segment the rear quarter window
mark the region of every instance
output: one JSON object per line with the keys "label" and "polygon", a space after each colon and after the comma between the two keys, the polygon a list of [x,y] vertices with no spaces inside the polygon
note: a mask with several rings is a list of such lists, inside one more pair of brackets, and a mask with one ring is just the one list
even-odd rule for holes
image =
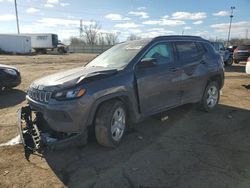
{"label": "rear quarter window", "polygon": [[191,61],[195,59],[199,58],[199,53],[196,45],[195,42],[189,41],[179,41],[181,42],[177,41],[179,42],[175,42],[177,53],[178,51],[178,56],[180,61],[184,61],[186,62]]}
{"label": "rear quarter window", "polygon": [[200,56],[205,55],[203,54],[207,53],[208,50],[205,48],[204,44],[200,43],[202,42],[197,42],[196,45],[197,45],[198,53]]}
{"label": "rear quarter window", "polygon": [[211,44],[206,43],[202,43],[203,47],[205,48],[207,52],[211,53],[215,53],[215,50]]}

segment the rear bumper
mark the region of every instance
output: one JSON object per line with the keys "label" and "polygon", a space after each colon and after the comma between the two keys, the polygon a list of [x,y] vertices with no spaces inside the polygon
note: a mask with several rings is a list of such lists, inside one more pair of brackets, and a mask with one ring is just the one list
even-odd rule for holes
{"label": "rear bumper", "polygon": [[21,77],[18,77],[10,79],[5,79],[1,85],[4,87],[8,87],[11,88],[16,87],[21,84]]}
{"label": "rear bumper", "polygon": [[239,61],[247,61],[247,60],[250,55],[250,54],[243,55],[235,54],[234,53],[233,59]]}

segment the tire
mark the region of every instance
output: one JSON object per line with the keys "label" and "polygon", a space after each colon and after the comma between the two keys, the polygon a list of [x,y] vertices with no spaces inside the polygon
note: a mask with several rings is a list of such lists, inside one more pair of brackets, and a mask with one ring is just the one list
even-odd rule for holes
{"label": "tire", "polygon": [[99,144],[107,147],[115,147],[119,145],[125,133],[126,129],[126,124],[127,114],[125,105],[121,102],[117,100],[112,100],[106,102],[101,105],[97,112],[95,122],[95,133],[97,141]]}
{"label": "tire", "polygon": [[239,61],[238,60],[234,60],[235,65],[236,64],[239,64]]}
{"label": "tire", "polygon": [[204,92],[202,99],[200,103],[200,106],[203,111],[209,112],[213,110],[217,105],[219,101],[220,97],[220,91],[218,83],[215,81],[211,81],[207,86]]}
{"label": "tire", "polygon": [[65,52],[63,51],[66,51],[62,48],[58,48],[58,53],[60,54],[64,54]]}
{"label": "tire", "polygon": [[233,63],[233,58],[231,56],[225,63],[226,66],[231,66]]}

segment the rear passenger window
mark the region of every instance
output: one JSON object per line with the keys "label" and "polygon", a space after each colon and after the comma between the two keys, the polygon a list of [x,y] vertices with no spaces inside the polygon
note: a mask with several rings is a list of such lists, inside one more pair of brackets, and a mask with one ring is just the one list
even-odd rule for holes
{"label": "rear passenger window", "polygon": [[173,49],[171,44],[169,43],[165,43],[163,44],[158,44],[151,48],[144,57],[145,58],[155,58],[159,64],[165,64],[169,63],[173,61]]}
{"label": "rear passenger window", "polygon": [[197,42],[196,45],[197,45],[198,53],[200,56],[204,55],[207,51],[203,44],[201,42]]}
{"label": "rear passenger window", "polygon": [[195,43],[196,42],[192,42],[186,41],[188,42],[176,42],[175,45],[176,43],[176,48],[178,52],[179,59],[182,61],[187,61],[195,59],[199,57],[198,51],[196,46]]}
{"label": "rear passenger window", "polygon": [[219,51],[219,44],[217,43],[213,43],[214,49],[217,51]]}
{"label": "rear passenger window", "polygon": [[213,44],[203,43],[203,45],[206,50],[207,51],[213,53],[215,53],[215,50],[213,46],[211,45]]}

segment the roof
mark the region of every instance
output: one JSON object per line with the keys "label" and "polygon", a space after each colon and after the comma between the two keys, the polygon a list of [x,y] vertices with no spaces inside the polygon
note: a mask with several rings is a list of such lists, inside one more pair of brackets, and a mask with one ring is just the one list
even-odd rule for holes
{"label": "roof", "polygon": [[207,41],[206,40],[199,36],[183,35],[169,35],[165,36],[159,36],[154,38],[153,40],[164,40],[162,39],[171,40],[171,39],[178,40],[198,40],[202,41],[200,40],[205,41],[203,40]]}

